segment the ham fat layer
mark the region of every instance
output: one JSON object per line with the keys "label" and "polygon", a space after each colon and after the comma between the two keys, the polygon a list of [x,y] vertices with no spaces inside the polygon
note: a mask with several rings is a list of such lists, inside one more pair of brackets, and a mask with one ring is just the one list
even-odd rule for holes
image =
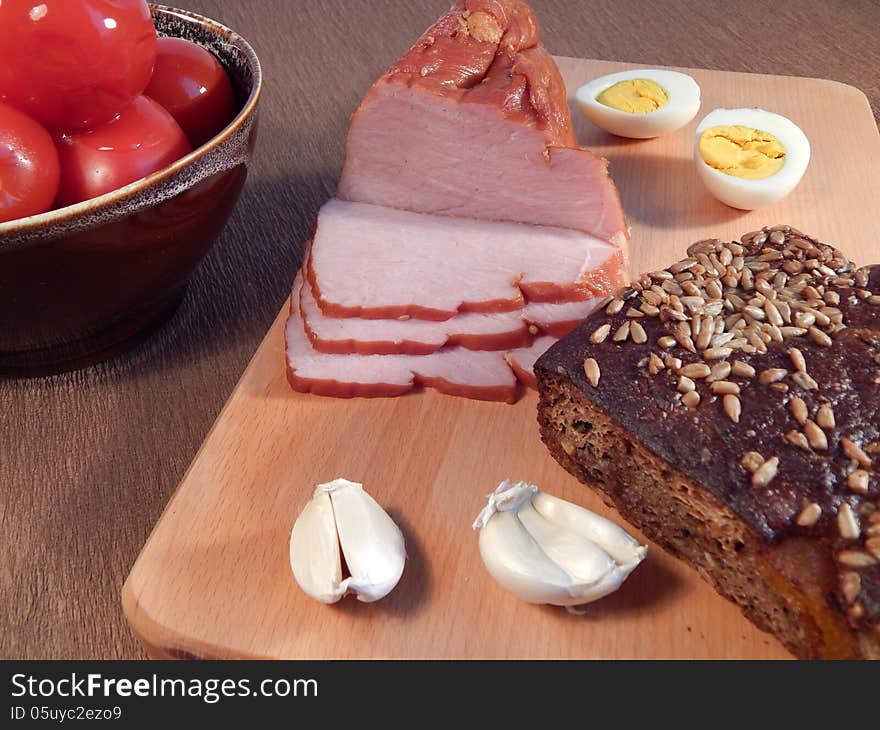
{"label": "ham fat layer", "polygon": [[352,317],[328,317],[323,314],[314,298],[310,285],[300,286],[300,308],[305,330],[313,348],[318,352],[338,354],[398,354],[421,355],[433,353],[445,346],[458,346],[473,350],[508,350],[530,346],[536,332],[548,333],[557,338],[564,336],[591,313],[602,300],[597,298],[567,303],[527,303],[522,310],[497,313],[462,313],[442,322],[414,319],[367,319]]}
{"label": "ham fat layer", "polygon": [[620,250],[590,235],[567,229],[429,215],[333,199],[321,208],[306,269],[314,295],[325,316],[385,319],[404,317],[442,321],[462,312],[507,312],[521,309],[525,302],[575,302],[610,294],[622,281],[623,262]]}
{"label": "ham fat layer", "polygon": [[552,56],[541,45],[537,21],[525,2],[501,0],[475,0],[456,5],[422,36],[409,52],[373,85],[352,118],[346,144],[346,158],[338,190],[339,198],[427,213],[572,228],[622,246],[629,234],[616,188],[607,173],[607,161],[578,146],[573,130],[563,82]]}
{"label": "ham fat layer", "polygon": [[447,394],[479,399],[512,403],[518,399],[520,378],[525,383],[534,382],[530,365],[556,340],[548,337],[539,338],[531,346],[510,351],[474,351],[459,347],[445,347],[429,355],[372,355],[320,353],[313,349],[304,329],[298,295],[303,280],[298,275],[291,301],[291,314],[285,329],[288,380],[295,390],[336,397],[380,397],[401,395],[418,386],[430,387]]}

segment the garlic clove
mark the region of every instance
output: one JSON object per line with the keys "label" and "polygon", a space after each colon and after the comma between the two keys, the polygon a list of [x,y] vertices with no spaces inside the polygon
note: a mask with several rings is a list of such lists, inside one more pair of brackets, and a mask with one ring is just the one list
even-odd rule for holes
{"label": "garlic clove", "polygon": [[550,523],[529,504],[521,509],[516,515],[549,558],[569,576],[571,584],[590,585],[596,584],[615,568],[615,564],[611,557],[595,543],[582,535]]}
{"label": "garlic clove", "polygon": [[[498,512],[480,531],[479,540],[480,554],[489,573],[498,583],[525,601],[532,603],[555,603],[559,595],[567,594],[572,582],[569,576],[551,560],[525,528],[513,512]],[[539,581],[534,576],[541,576]]]}
{"label": "garlic clove", "polygon": [[630,566],[628,572],[635,568],[644,558],[647,552],[647,547],[643,546],[619,526],[610,520],[570,502],[539,491],[534,496],[532,502],[534,509],[550,522],[560,527],[573,531],[590,539],[601,547],[615,562],[624,567]]}
{"label": "garlic clove", "polygon": [[330,604],[339,601],[346,591],[342,583],[342,571],[337,533],[330,496],[326,493],[318,493],[308,502],[292,528],[289,550],[291,566],[295,579],[304,592],[323,603]]}
{"label": "garlic clove", "polygon": [[358,600],[365,602],[373,602],[386,596],[396,585],[402,576],[406,556],[403,536],[399,528],[379,504],[364,491],[361,484],[342,479],[337,479],[330,483],[318,486],[329,493],[334,512],[339,541],[350,575],[343,583],[344,589],[357,594]]}
{"label": "garlic clove", "polygon": [[614,523],[575,505],[543,493],[528,483],[504,481],[489,497],[488,502],[472,526],[480,531],[479,542],[480,554],[490,575],[504,587],[528,602],[567,606],[578,605],[598,599],[616,590],[645,556],[647,550]]}

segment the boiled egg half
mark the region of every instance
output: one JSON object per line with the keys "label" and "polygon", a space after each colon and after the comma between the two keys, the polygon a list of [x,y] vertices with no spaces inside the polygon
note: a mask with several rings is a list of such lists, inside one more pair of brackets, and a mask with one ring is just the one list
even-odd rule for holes
{"label": "boiled egg half", "polygon": [[694,118],[700,107],[700,88],[692,77],[679,72],[655,69],[637,69],[607,75],[596,79],[578,89],[576,93],[576,102],[583,115],[601,129],[619,136],[638,139],[648,139],[668,134],[684,126]]}
{"label": "boiled egg half", "polygon": [[708,114],[697,126],[694,145],[694,156],[699,175],[714,197],[733,208],[749,210],[770,205],[787,196],[800,182],[809,163],[811,151],[809,141],[801,129],[787,118],[774,113],[754,108],[750,109],[717,109]]}

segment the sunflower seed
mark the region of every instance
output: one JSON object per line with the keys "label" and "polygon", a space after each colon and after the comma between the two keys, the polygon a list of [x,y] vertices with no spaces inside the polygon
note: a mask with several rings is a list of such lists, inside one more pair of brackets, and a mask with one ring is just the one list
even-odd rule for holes
{"label": "sunflower seed", "polygon": [[858,597],[861,591],[861,581],[860,574],[854,571],[847,571],[840,574],[840,590],[847,604],[853,604]]}
{"label": "sunflower seed", "polygon": [[792,430],[785,434],[784,438],[788,443],[808,452],[810,449],[809,442],[804,434],[797,430]]}
{"label": "sunflower seed", "polygon": [[841,445],[845,454],[850,458],[856,461],[864,468],[868,468],[871,466],[872,462],[871,458],[862,450],[862,448],[852,441],[846,438],[841,438]]}
{"label": "sunflower seed", "polygon": [[610,332],[611,325],[607,323],[598,327],[589,338],[591,343],[596,344],[604,342]]}
{"label": "sunflower seed", "polygon": [[708,377],[711,373],[710,367],[704,363],[692,363],[682,367],[679,372],[683,375],[689,378],[703,378]]}
{"label": "sunflower seed", "polygon": [[623,299],[615,298],[608,304],[605,310],[608,315],[614,315],[618,313],[623,309],[624,303]]}
{"label": "sunflower seed", "polygon": [[726,378],[730,375],[732,368],[731,364],[726,361],[721,361],[712,366],[708,380],[710,382],[727,379]]}
{"label": "sunflower seed", "polygon": [[831,338],[825,333],[814,326],[808,328],[808,333],[811,339],[818,344],[825,347],[830,347],[832,343]]}
{"label": "sunflower seed", "polygon": [[730,394],[737,395],[740,393],[740,386],[735,382],[723,380],[713,382],[710,386],[710,389],[713,394],[720,395]]}
{"label": "sunflower seed", "polygon": [[798,515],[795,521],[799,526],[808,527],[814,526],[818,521],[822,513],[821,507],[816,503],[810,503],[804,507]]}
{"label": "sunflower seed", "polygon": [[788,374],[787,370],[780,368],[773,368],[762,371],[759,376],[759,383],[766,385],[783,380]]}
{"label": "sunflower seed", "polygon": [[806,372],[807,368],[805,359],[801,351],[797,348],[792,347],[788,352],[793,365],[797,371]]}
{"label": "sunflower seed", "polygon": [[647,335],[645,329],[638,321],[632,321],[630,331],[632,339],[636,344],[643,344],[647,342]]}
{"label": "sunflower seed", "polygon": [[845,502],[840,505],[837,516],[837,524],[840,535],[843,539],[852,540],[857,540],[861,535],[859,520],[848,503]]}
{"label": "sunflower seed", "polygon": [[779,458],[774,456],[767,460],[753,473],[751,481],[752,486],[757,488],[766,487],[776,477],[778,468]]}
{"label": "sunflower seed", "polygon": [[629,338],[630,334],[631,322],[626,320],[618,329],[613,336],[613,341],[618,342],[625,342]]}
{"label": "sunflower seed", "polygon": [[735,423],[739,423],[741,414],[741,403],[738,397],[732,394],[725,394],[723,398],[723,408],[727,416]]}
{"label": "sunflower seed", "polygon": [[828,446],[827,438],[825,434],[814,421],[807,419],[803,425],[804,432],[811,447],[818,450],[827,450]]}
{"label": "sunflower seed", "polygon": [[822,428],[826,430],[832,430],[836,425],[834,413],[830,405],[824,404],[820,406],[817,412],[816,419],[817,424]]}
{"label": "sunflower seed", "polygon": [[751,472],[755,471],[764,463],[764,459],[762,455],[754,451],[745,453],[741,460],[741,465]]}
{"label": "sunflower seed", "polygon": [[859,469],[848,475],[847,482],[848,486],[851,491],[861,494],[867,494],[869,482],[869,475],[867,471]]}
{"label": "sunflower seed", "polygon": [[706,349],[702,353],[704,358],[708,360],[719,360],[730,356],[733,352],[732,348],[724,347],[715,347]]}
{"label": "sunflower seed", "polygon": [[792,375],[792,381],[794,382],[802,388],[806,390],[814,390],[818,389],[818,384],[811,376],[803,372],[797,372]]}
{"label": "sunflower seed", "polygon": [[844,566],[854,568],[863,568],[870,567],[876,564],[879,560],[863,550],[841,550],[837,555],[837,561]]}
{"label": "sunflower seed", "polygon": [[661,336],[658,340],[658,344],[661,348],[668,349],[674,347],[677,342],[675,338],[671,336]]}
{"label": "sunflower seed", "polygon": [[600,370],[597,361],[593,358],[587,358],[583,364],[583,369],[588,381],[593,387],[597,387],[601,376]]}
{"label": "sunflower seed", "polygon": [[679,392],[684,393],[695,390],[695,384],[693,380],[685,376],[680,376],[677,384],[677,388]]}
{"label": "sunflower seed", "polygon": [[790,406],[794,417],[802,426],[808,418],[808,411],[805,403],[799,396],[791,399]]}
{"label": "sunflower seed", "polygon": [[687,407],[692,408],[696,408],[699,404],[701,399],[699,394],[695,391],[689,391],[684,393],[682,397],[682,401]]}
{"label": "sunflower seed", "polygon": [[732,374],[737,377],[750,378],[755,375],[755,369],[750,365],[744,362],[738,360],[733,362],[731,369]]}

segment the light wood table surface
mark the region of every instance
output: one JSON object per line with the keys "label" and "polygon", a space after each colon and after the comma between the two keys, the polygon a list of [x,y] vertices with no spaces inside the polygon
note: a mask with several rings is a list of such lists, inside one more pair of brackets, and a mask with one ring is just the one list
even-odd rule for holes
{"label": "light wood table surface", "polygon": [[[317,207],[333,193],[341,164],[347,118],[368,86],[448,6],[444,0],[251,1],[187,0],[186,6],[220,20],[249,38],[261,58],[266,76],[257,157],[233,220],[195,276],[181,309],[155,336],[132,352],[100,366],[53,378],[0,382],[0,658],[137,658],[145,656],[123,620],[119,598],[122,583],[158,516],[284,300],[297,264],[293,242],[307,238]],[[866,92],[876,117],[880,111],[880,6],[876,0],[787,0],[773,4],[740,0],[646,2],[637,0],[533,0],[548,48],[555,54],[631,62],[828,78],[854,85]]]}

